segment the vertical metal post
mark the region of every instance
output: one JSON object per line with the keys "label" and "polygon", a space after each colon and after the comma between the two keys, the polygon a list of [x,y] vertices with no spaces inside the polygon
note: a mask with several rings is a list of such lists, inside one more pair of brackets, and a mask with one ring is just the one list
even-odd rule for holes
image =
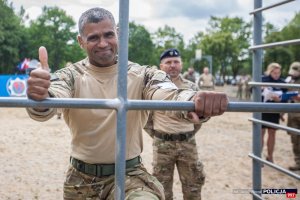
{"label": "vertical metal post", "polygon": [[120,105],[117,111],[117,126],[116,149],[115,164],[116,162],[115,171],[115,186],[116,184],[115,199],[118,200],[125,200],[125,171],[126,149],[126,125],[127,119],[126,115],[127,111],[127,86],[128,52],[128,40],[129,4],[129,0],[119,0],[119,49],[118,54],[119,52],[118,65],[118,98],[120,101]]}
{"label": "vertical metal post", "polygon": [[[252,68],[253,80],[256,82],[261,82],[262,68],[262,49],[253,50],[253,64]],[[252,139],[253,137],[252,146],[253,154],[261,158],[261,124],[253,123],[252,126],[253,130],[252,131]],[[258,12],[253,15],[254,16],[253,25],[253,41],[254,45],[258,45],[262,43],[262,12]],[[253,168],[252,166],[253,191],[261,191],[261,163],[254,159],[253,158],[252,162]],[[261,102],[261,94],[260,87],[253,87],[253,102]],[[254,0],[254,9],[262,7],[262,0]],[[253,118],[261,120],[261,113],[253,113]],[[253,200],[257,200],[257,197],[253,196]],[[262,194],[257,194],[260,195]]]}

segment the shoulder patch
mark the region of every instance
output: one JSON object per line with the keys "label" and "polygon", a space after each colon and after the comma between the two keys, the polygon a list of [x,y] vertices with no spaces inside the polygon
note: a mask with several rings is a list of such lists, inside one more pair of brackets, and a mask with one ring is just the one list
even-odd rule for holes
{"label": "shoulder patch", "polygon": [[163,81],[167,78],[167,75],[164,71],[156,70],[153,76],[153,78],[154,80]]}
{"label": "shoulder patch", "polygon": [[162,89],[179,89],[177,87],[174,83],[170,82],[162,82],[156,85],[158,86]]}

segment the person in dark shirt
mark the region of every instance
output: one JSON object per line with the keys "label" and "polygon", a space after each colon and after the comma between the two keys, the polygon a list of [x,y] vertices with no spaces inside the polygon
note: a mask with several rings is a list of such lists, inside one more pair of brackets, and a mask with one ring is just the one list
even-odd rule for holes
{"label": "person in dark shirt", "polygon": [[[281,66],[277,63],[273,63],[269,64],[265,73],[265,76],[262,77],[262,82],[275,83],[285,83],[285,82],[281,77]],[[275,144],[275,137],[276,129],[263,125],[262,126],[262,149],[263,151],[264,141],[264,137],[266,130],[268,131],[267,148],[267,155],[266,160],[273,162],[273,155]],[[281,102],[280,96],[280,92],[286,92],[286,89],[284,89],[276,87],[270,87],[266,88],[262,88],[265,90],[267,89],[269,93],[268,92],[269,96],[264,92],[262,97],[262,101],[265,102]],[[279,120],[282,119],[283,120],[280,113],[262,113],[262,120],[265,121],[273,123],[279,124]]]}

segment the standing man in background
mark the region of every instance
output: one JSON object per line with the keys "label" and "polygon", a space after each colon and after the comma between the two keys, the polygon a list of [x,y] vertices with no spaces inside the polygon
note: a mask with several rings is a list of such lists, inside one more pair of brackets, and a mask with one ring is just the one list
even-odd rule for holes
{"label": "standing man in background", "polygon": [[203,72],[200,76],[197,84],[200,89],[205,90],[214,90],[215,80],[215,79],[213,75],[209,73],[209,71],[208,67],[204,67]]}
{"label": "standing man in background", "polygon": [[[288,167],[291,171],[295,171],[300,170],[300,135],[298,135],[294,133],[289,133],[288,131],[288,133],[291,137],[292,146],[294,155],[295,165],[293,166]],[[289,74],[291,77],[291,81],[290,79],[289,83],[294,84],[299,84],[300,86],[300,62],[294,62],[290,65]],[[288,119],[287,126],[297,129],[300,129],[300,113],[288,113]],[[294,97],[291,101],[291,103],[300,103],[300,95],[298,94],[299,95]],[[298,92],[300,92],[300,89],[298,89]]]}
{"label": "standing man in background", "polygon": [[236,97],[240,100],[242,100],[243,96],[243,89],[244,81],[242,77],[239,77],[237,81],[237,93]]}
{"label": "standing man in background", "polygon": [[[177,166],[179,177],[182,184],[182,189],[184,200],[201,200],[201,189],[205,180],[205,175],[203,169],[203,164],[199,161],[195,136],[196,132],[200,129],[201,124],[193,124],[187,121],[182,121],[175,117],[166,116],[163,111],[153,111],[152,118],[149,118],[148,122],[151,126],[146,126],[145,130],[153,137],[153,174],[162,184],[164,186],[166,199],[171,200],[173,199],[173,193],[172,191],[173,185],[174,167]],[[182,78],[180,74],[182,70],[182,63],[180,53],[177,49],[167,49],[160,55],[160,69],[169,75],[173,83],[177,86],[179,90],[190,90],[197,91],[198,89],[196,85],[190,81]],[[205,121],[209,118],[207,118],[202,121]]]}
{"label": "standing man in background", "polygon": [[193,67],[189,67],[187,73],[186,71],[183,75],[183,78],[188,80],[194,83],[195,83],[196,79],[195,72]]}
{"label": "standing man in background", "polygon": [[252,79],[250,75],[248,74],[247,73],[245,80],[245,96],[246,100],[252,99],[251,98],[252,88],[249,84],[249,83],[251,80]]}

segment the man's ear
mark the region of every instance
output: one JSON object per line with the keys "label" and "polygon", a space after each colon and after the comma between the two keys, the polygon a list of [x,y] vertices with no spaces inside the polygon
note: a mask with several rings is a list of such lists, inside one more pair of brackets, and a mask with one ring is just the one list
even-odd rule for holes
{"label": "man's ear", "polygon": [[119,34],[119,29],[120,31],[119,26],[116,26],[116,32],[118,36]]}
{"label": "man's ear", "polygon": [[79,34],[77,37],[77,40],[81,48],[83,48],[83,40],[81,36]]}
{"label": "man's ear", "polygon": [[164,66],[161,62],[159,66],[161,71],[162,69],[163,71],[163,66]]}

